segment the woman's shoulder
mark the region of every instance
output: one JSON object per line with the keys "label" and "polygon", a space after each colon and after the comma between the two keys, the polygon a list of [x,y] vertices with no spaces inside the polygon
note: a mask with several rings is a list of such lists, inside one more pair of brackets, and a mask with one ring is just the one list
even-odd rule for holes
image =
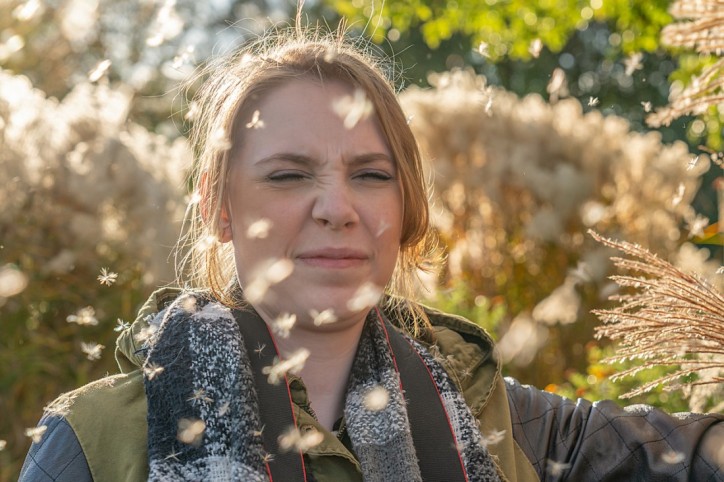
{"label": "woman's shoulder", "polygon": [[494,343],[486,331],[481,327],[463,317],[424,306],[422,306],[431,325],[431,343],[425,343],[427,347],[444,367],[452,379],[461,391],[468,405],[474,414],[478,414],[488,402],[497,380],[500,376],[500,365],[494,353]]}
{"label": "woman's shoulder", "polygon": [[144,392],[142,369],[137,369],[127,373],[121,373],[113,375],[109,375],[89,383],[72,391],[65,395],[73,400],[71,404],[85,403],[89,402],[94,403],[98,400],[107,400],[109,404],[115,402],[125,403],[136,398]]}
{"label": "woman's shoulder", "polygon": [[[54,415],[64,417],[77,433],[89,426],[94,431],[114,430],[113,428],[103,429],[107,425],[112,425],[128,419],[141,417],[145,419],[145,394],[141,369],[130,372],[107,376],[64,394],[57,398],[46,407],[46,415]],[[137,414],[140,411],[144,413]]]}
{"label": "woman's shoulder", "polygon": [[[32,475],[50,469],[55,470],[66,467],[56,480],[90,480],[90,473],[93,480],[113,480],[118,466],[111,460],[124,460],[124,470],[128,470],[129,480],[144,480],[148,470],[145,463],[146,431],[146,402],[142,373],[139,369],[129,373],[107,376],[59,396],[45,408],[45,412],[36,429],[40,434],[38,442],[33,444],[23,469],[21,480],[42,480]],[[72,460],[73,464],[62,464],[65,459]]]}

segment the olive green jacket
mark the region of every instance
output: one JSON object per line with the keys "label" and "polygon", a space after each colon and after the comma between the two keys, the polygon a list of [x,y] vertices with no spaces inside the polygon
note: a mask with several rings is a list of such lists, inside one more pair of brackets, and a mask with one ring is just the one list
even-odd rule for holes
{"label": "olive green jacket", "polygon": [[[147,431],[147,407],[141,367],[144,361],[137,335],[146,327],[148,318],[161,310],[180,293],[179,289],[165,288],[154,293],[142,308],[133,324],[119,336],[117,343],[116,358],[122,373],[98,380],[64,396],[73,402],[65,417],[74,430],[88,462],[89,469],[95,481],[146,481],[148,476]],[[439,351],[441,362],[462,393],[474,416],[479,420],[482,433],[502,433],[502,440],[488,446],[503,481],[536,481],[540,478],[512,435],[511,419],[504,381],[501,376],[499,364],[493,356],[493,342],[481,328],[460,317],[429,310],[428,314],[434,328],[434,344]],[[307,452],[312,472],[318,482],[362,481],[362,477],[359,465],[352,452],[334,435],[323,428],[305,408],[309,405],[305,389],[300,379],[296,378],[290,382],[295,413],[301,429],[311,425],[325,435],[322,442]]]}

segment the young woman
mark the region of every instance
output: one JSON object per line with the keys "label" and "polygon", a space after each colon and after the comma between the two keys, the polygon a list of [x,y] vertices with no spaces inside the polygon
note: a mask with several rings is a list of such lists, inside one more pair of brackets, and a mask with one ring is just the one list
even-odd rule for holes
{"label": "young woman", "polygon": [[622,410],[610,402],[569,401],[501,377],[490,338],[474,323],[418,305],[411,299],[412,278],[432,257],[426,186],[415,141],[389,81],[372,57],[337,38],[296,33],[259,43],[207,68],[208,79],[198,92],[192,139],[197,157],[191,213],[186,289],[164,289],[152,295],[134,324],[119,337],[116,354],[121,372],[62,396],[41,420],[45,436],[31,447],[20,480],[114,481],[119,480],[365,481],[600,480],[722,480],[723,416],[691,414],[674,418],[645,406]]}

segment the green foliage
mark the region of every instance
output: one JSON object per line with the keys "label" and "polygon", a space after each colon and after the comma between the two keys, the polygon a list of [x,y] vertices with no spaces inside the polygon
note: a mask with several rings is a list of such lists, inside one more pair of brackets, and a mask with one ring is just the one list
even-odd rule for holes
{"label": "green foliage", "polygon": [[659,47],[661,29],[673,20],[667,9],[671,0],[608,0],[599,2],[602,8],[596,10],[596,20],[605,21],[613,25],[613,29],[621,35],[621,49],[625,54],[640,51],[653,52]]}
{"label": "green foliage", "polygon": [[[720,111],[714,104],[699,116],[698,120],[689,123],[686,132],[688,141],[694,145],[703,144],[714,151],[719,151],[723,148],[722,133],[724,126],[724,111]],[[678,69],[671,74],[672,90],[679,90],[690,85],[695,77],[700,76],[705,69],[714,65],[719,58],[712,55],[703,55],[683,50],[678,56]]]}
{"label": "green foliage", "polygon": [[329,4],[340,14],[348,18],[353,25],[366,27],[366,33],[379,43],[394,30],[400,33],[419,28],[426,46],[435,49],[456,34],[461,34],[472,39],[473,45],[487,45],[487,56],[494,61],[507,57],[519,60],[531,60],[530,45],[538,38],[551,52],[560,52],[576,30],[585,30],[591,21],[608,21],[619,35],[621,52],[656,51],[661,28],[672,21],[667,11],[669,0],[615,0],[609,1],[593,0],[547,0],[536,2],[525,0],[460,0],[452,2],[420,1],[402,2],[384,2],[377,0],[371,3],[358,1],[328,0]]}
{"label": "green foliage", "polygon": [[470,284],[456,279],[449,288],[436,292],[427,302],[432,306],[444,312],[453,313],[473,321],[487,331],[495,341],[499,338],[501,326],[507,315],[507,308],[502,297],[489,298],[477,293],[472,289]]}

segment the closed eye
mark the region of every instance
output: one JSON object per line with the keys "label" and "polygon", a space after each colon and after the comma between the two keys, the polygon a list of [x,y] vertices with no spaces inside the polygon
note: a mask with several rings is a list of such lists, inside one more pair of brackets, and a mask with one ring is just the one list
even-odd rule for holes
{"label": "closed eye", "polygon": [[278,171],[270,174],[266,176],[266,180],[274,182],[290,182],[303,180],[308,178],[310,176],[308,174],[302,171]]}
{"label": "closed eye", "polygon": [[375,170],[376,171],[365,171],[360,173],[355,176],[355,178],[364,180],[379,181],[390,181],[394,179],[394,177],[388,173],[383,171],[379,171]]}

